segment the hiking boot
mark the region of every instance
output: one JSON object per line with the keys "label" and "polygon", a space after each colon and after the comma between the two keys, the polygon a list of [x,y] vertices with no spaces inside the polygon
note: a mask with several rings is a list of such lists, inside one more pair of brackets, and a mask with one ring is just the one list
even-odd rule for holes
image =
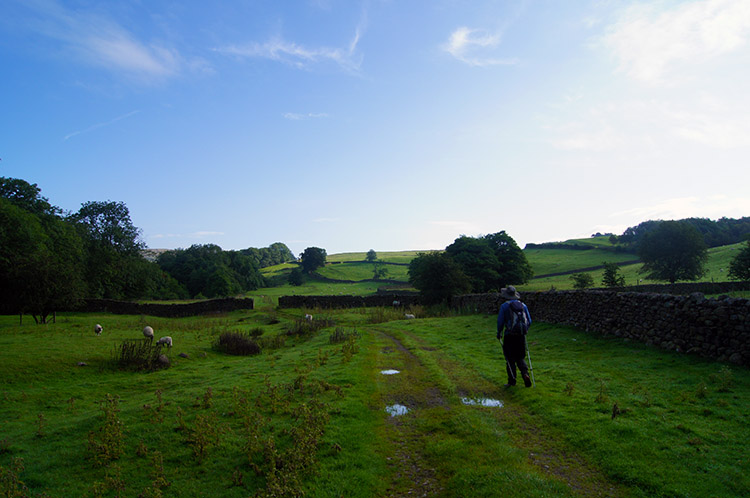
{"label": "hiking boot", "polygon": [[504,386],[504,388],[509,388],[515,386],[515,383],[506,383]]}
{"label": "hiking boot", "polygon": [[525,387],[527,387],[527,388],[532,386],[532,382],[530,376],[527,374],[529,373],[523,373],[522,375],[524,382]]}

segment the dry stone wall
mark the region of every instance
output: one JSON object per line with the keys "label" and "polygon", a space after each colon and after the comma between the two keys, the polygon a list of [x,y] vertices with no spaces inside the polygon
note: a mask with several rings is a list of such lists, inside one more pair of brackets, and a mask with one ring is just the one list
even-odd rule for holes
{"label": "dry stone wall", "polygon": [[393,306],[394,301],[398,301],[400,306],[408,306],[421,304],[421,297],[416,295],[378,294],[380,295],[356,296],[351,295],[339,296],[283,296],[279,297],[279,308],[345,308]]}
{"label": "dry stone wall", "polygon": [[193,303],[176,304],[140,303],[102,299],[88,299],[78,311],[93,312],[107,312],[117,314],[139,314],[171,318],[191,316],[206,314],[228,312],[243,309],[253,309],[254,305],[253,299],[247,298],[241,299],[231,298],[198,301]]}
{"label": "dry stone wall", "polygon": [[[646,293],[606,291],[550,291],[546,292],[522,293],[522,299],[528,306],[534,320],[573,326],[587,331],[608,335],[613,335],[674,351],[693,353],[714,359],[750,366],[750,300],[725,297],[718,299],[706,299],[701,293],[694,293],[688,296]],[[496,313],[503,300],[496,294],[463,295],[453,299],[452,305],[481,312]]]}

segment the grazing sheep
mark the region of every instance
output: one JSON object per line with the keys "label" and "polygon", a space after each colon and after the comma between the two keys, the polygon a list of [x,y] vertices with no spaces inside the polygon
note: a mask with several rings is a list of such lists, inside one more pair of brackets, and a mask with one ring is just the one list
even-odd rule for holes
{"label": "grazing sheep", "polygon": [[305,314],[305,320],[309,321],[307,322],[312,322],[313,318],[314,317],[310,314]]}
{"label": "grazing sheep", "polygon": [[394,300],[392,304],[394,306],[392,307],[396,307],[400,306],[400,301],[396,300]]}
{"label": "grazing sheep", "polygon": [[415,319],[415,315],[413,314],[406,314],[404,315],[406,319]]}
{"label": "grazing sheep", "polygon": [[157,345],[163,345],[161,344],[167,345],[170,349],[172,346],[172,338],[169,336],[163,336],[165,337],[161,337],[157,342]]}
{"label": "grazing sheep", "polygon": [[101,325],[100,324],[96,324],[94,328],[94,331],[96,335],[101,335],[103,329]]}
{"label": "grazing sheep", "polygon": [[142,332],[143,332],[144,337],[150,341],[154,340],[154,331],[152,327],[151,326],[148,326],[144,327]]}

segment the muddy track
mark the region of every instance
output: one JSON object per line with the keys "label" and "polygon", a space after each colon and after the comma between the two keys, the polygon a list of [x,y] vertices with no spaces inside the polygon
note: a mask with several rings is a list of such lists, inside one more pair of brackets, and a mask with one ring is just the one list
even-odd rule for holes
{"label": "muddy track", "polygon": [[[393,416],[388,419],[386,434],[394,449],[395,457],[389,457],[389,466],[392,470],[394,478],[387,491],[387,497],[439,496],[442,490],[442,486],[437,479],[435,470],[426,463],[422,453],[424,435],[419,432],[413,413],[397,417]],[[381,345],[381,365],[399,370],[399,375],[383,376],[383,401],[387,406],[398,404],[406,407],[411,411],[433,407],[447,407],[448,403],[438,387],[425,381],[428,377],[426,370],[418,358],[394,337],[376,329]]]}
{"label": "muddy track", "polygon": [[[509,435],[512,444],[527,455],[527,463],[539,473],[549,478],[563,482],[573,494],[583,497],[625,497],[630,495],[627,489],[609,479],[603,472],[570,449],[562,437],[539,425],[523,406],[514,401],[513,393],[498,385],[495,379],[491,380],[446,356],[409,331],[402,329],[409,342],[433,357],[440,369],[452,381],[459,396],[473,396],[480,395],[501,400],[504,407],[491,412],[500,428]],[[389,404],[398,403],[417,409],[438,407],[448,411],[457,401],[442,393],[438,386],[425,381],[429,376],[427,370],[418,357],[396,338],[384,331],[375,329],[384,344],[381,349],[382,357],[392,357],[382,365],[401,364],[400,373],[385,380],[384,401]],[[415,418],[407,416],[389,418],[389,437],[398,448],[396,480],[387,496],[439,496],[442,488],[435,470],[426,465],[420,451],[419,440],[424,436],[416,433]],[[498,349],[498,368],[503,369],[502,360]]]}

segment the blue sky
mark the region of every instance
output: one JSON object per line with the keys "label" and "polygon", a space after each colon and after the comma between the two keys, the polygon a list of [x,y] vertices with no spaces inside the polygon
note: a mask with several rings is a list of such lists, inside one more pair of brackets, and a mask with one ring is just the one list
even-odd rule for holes
{"label": "blue sky", "polygon": [[210,242],[232,250],[284,242],[297,254],[311,245],[338,252],[442,249],[462,234],[473,236],[505,230],[521,245],[623,230],[647,219],[750,216],[750,2],[743,0],[649,1],[575,1],[342,0],[211,2],[4,0],[0,6],[0,175],[36,183],[53,204],[74,212],[87,200],[125,201],[149,248],[175,248]]}

